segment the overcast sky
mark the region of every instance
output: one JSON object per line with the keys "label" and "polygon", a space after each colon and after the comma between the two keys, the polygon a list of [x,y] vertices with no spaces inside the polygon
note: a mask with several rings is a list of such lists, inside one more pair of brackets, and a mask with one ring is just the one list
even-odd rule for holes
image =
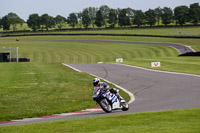
{"label": "overcast sky", "polygon": [[169,7],[173,9],[177,6],[184,5],[188,6],[191,4],[196,3],[200,3],[199,0],[0,0],[0,16],[1,18],[11,12],[15,13],[20,17],[26,21],[28,18],[30,14],[37,13],[40,15],[47,13],[52,16],[54,17],[57,15],[61,15],[67,18],[70,13],[75,12],[79,12],[88,7],[99,7],[102,5],[106,5],[110,7],[115,9],[118,8],[127,8],[129,7],[133,9],[147,11],[150,7],[150,9],[154,9],[159,6],[162,8],[165,7]]}

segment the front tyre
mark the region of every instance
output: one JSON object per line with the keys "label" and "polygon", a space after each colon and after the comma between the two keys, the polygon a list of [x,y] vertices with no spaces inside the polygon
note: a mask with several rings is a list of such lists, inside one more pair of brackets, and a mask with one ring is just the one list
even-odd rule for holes
{"label": "front tyre", "polygon": [[129,108],[129,104],[126,102],[122,103],[121,102],[122,108],[123,111],[127,111]]}
{"label": "front tyre", "polygon": [[112,112],[112,108],[110,104],[107,100],[108,99],[103,98],[105,99],[100,100],[99,104],[103,110],[107,113],[111,113]]}

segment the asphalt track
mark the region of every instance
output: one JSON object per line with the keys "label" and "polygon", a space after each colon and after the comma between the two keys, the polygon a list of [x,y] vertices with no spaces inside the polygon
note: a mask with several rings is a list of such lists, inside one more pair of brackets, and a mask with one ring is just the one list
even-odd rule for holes
{"label": "asphalt track", "polygon": [[67,64],[81,71],[95,75],[112,82],[124,88],[133,93],[135,97],[135,101],[130,104],[130,110],[126,113],[139,112],[146,112],[152,111],[171,110],[178,109],[191,108],[200,107],[200,76],[187,74],[176,73],[159,71],[155,71],[147,69],[136,67],[129,66],[118,64],[109,64],[104,63],[100,64]]}
{"label": "asphalt track", "polygon": [[[118,64],[108,64],[103,63],[99,64],[66,64],[83,72],[90,73],[88,74],[96,75],[126,89],[130,92],[135,95],[135,101],[130,104],[130,108],[127,112],[121,111],[115,111],[112,113],[106,113],[101,110],[88,113],[79,114],[75,115],[68,115],[56,117],[52,117],[44,119],[33,119],[22,121],[8,122],[0,125],[0,126],[9,125],[14,125],[31,123],[58,120],[86,117],[100,116],[120,114],[128,113],[141,112],[157,111],[178,109],[193,108],[200,107],[200,76],[187,74],[174,73],[158,71],[154,71],[146,69],[135,67]],[[181,52],[181,50],[185,51],[185,46],[177,44],[179,46],[175,48]],[[192,51],[193,50],[187,47],[186,48]],[[123,43],[122,41],[117,43]],[[72,40],[66,40],[69,41],[74,41]]]}

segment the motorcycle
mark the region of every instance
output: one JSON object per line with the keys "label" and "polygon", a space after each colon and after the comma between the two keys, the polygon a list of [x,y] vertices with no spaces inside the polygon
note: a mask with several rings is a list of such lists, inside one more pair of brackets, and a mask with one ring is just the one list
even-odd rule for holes
{"label": "motorcycle", "polygon": [[103,89],[99,87],[95,87],[94,90],[93,96],[93,100],[97,102],[104,111],[108,113],[112,112],[114,110],[120,109],[124,111],[127,111],[129,109],[129,105],[128,104],[124,99],[120,100],[114,93],[112,93],[108,90],[103,90]]}

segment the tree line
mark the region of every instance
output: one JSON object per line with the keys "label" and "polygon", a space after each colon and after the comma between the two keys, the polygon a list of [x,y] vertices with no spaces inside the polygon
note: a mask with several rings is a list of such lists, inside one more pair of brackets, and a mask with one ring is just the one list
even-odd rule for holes
{"label": "tree line", "polygon": [[[171,8],[167,7],[160,8],[160,7],[154,9],[150,9],[144,12],[141,10],[136,10],[129,8],[119,9],[121,8],[114,9],[110,8],[106,5],[103,5],[98,8],[94,7],[90,7],[83,9],[83,11],[76,13],[70,13],[68,17],[66,18],[60,15],[53,17],[47,14],[44,14],[40,16],[36,13],[35,14],[31,14],[26,22],[31,29],[35,31],[42,29],[48,29],[56,26],[60,29],[62,29],[66,23],[70,25],[73,28],[77,27],[82,28],[88,28],[91,24],[93,28],[96,26],[99,28],[103,27],[108,28],[115,28],[116,26],[121,27],[130,27],[134,25],[139,27],[144,25],[155,26],[157,23],[158,27],[161,23],[166,26],[172,23],[175,23],[175,25],[180,25],[182,26],[188,22],[194,24],[192,25],[197,25],[200,21],[200,7],[199,3],[192,3],[189,7],[184,5],[175,7],[173,10]],[[13,28],[13,30],[16,30],[16,25],[25,23],[25,21],[18,16],[17,14],[13,13],[8,13],[10,14],[3,16],[5,17],[0,18],[0,28],[4,27],[3,30],[9,30],[11,25]]]}

